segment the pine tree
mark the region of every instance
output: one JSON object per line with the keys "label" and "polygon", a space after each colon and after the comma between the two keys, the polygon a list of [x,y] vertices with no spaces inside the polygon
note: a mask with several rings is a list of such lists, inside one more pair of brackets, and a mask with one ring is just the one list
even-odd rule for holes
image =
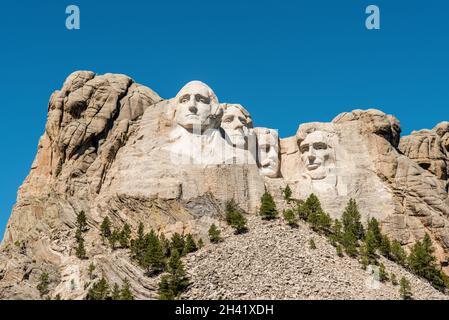
{"label": "pine tree", "polygon": [[172,289],[175,297],[178,298],[182,292],[186,290],[189,284],[190,283],[179,255],[176,251],[171,257],[168,263],[168,272],[170,276],[170,286]]}
{"label": "pine tree", "polygon": [[179,233],[175,233],[171,238],[171,241],[170,248],[173,254],[173,251],[177,251],[180,256],[182,256],[184,252],[185,242],[184,236],[180,235]]}
{"label": "pine tree", "polygon": [[322,209],[320,201],[316,195],[312,193],[307,199],[303,205],[301,210],[306,217],[307,222],[311,224],[312,229],[319,232],[323,232],[326,234],[330,234],[330,232],[332,221],[329,215]]}
{"label": "pine tree", "polygon": [[310,249],[314,250],[316,249],[316,245],[313,239],[310,239],[309,241],[309,245]]}
{"label": "pine tree", "polygon": [[120,297],[120,289],[117,283],[114,283],[114,284],[111,295],[112,300],[121,300]]}
{"label": "pine tree", "polygon": [[49,292],[49,283],[50,285],[49,277],[48,273],[44,272],[40,275],[39,280],[39,282],[37,286],[37,288],[39,292],[41,297],[48,294]]}
{"label": "pine tree", "polygon": [[94,278],[94,272],[96,268],[93,262],[92,261],[89,265],[88,270],[88,274],[90,279],[93,280]]}
{"label": "pine tree", "polygon": [[210,241],[213,243],[218,243],[222,241],[221,234],[220,230],[219,230],[215,224],[212,224],[208,232]]}
{"label": "pine tree", "polygon": [[399,264],[406,267],[407,255],[405,251],[399,241],[395,240],[394,239],[391,243],[391,256],[392,260]]}
{"label": "pine tree", "polygon": [[343,213],[342,218],[343,231],[342,238],[342,244],[346,252],[349,256],[353,257],[357,256],[357,250],[358,240],[364,238],[364,231],[363,226],[360,221],[361,216],[358,210],[356,202],[354,199],[350,199]]}
{"label": "pine tree", "polygon": [[151,232],[146,236],[147,238],[146,240],[147,246],[143,262],[143,267],[147,268],[150,275],[158,274],[164,270],[166,265],[165,263],[165,259],[159,239],[152,229]]}
{"label": "pine tree", "polygon": [[286,222],[290,227],[294,227],[297,226],[297,219],[292,209],[287,209],[283,211],[283,215],[284,219]]}
{"label": "pine tree", "polygon": [[386,271],[385,267],[383,263],[380,263],[379,268],[379,280],[380,282],[384,282],[388,280],[388,275]]}
{"label": "pine tree", "polygon": [[271,220],[276,218],[278,214],[276,207],[276,205],[270,193],[266,192],[262,195],[261,202],[261,206],[259,212],[260,216],[265,220]]}
{"label": "pine tree", "polygon": [[372,232],[374,237],[375,243],[376,248],[379,248],[382,240],[382,235],[380,229],[379,223],[376,218],[371,218],[368,222],[367,232],[370,231]]}
{"label": "pine tree", "polygon": [[330,240],[331,244],[336,247],[338,244],[342,242],[342,225],[339,219],[335,219],[331,229]]}
{"label": "pine tree", "polygon": [[238,206],[233,199],[226,203],[225,209],[226,217],[226,221],[229,225],[235,229],[235,234],[239,234],[243,233],[247,231],[246,223],[247,221],[245,217],[243,215],[242,211]]}
{"label": "pine tree", "polygon": [[343,257],[343,252],[342,248],[340,244],[339,243],[336,247],[336,251],[338,256],[341,257]]}
{"label": "pine tree", "polygon": [[77,216],[77,228],[82,231],[80,232],[85,232],[87,229],[87,219],[86,215],[84,211],[81,211]]}
{"label": "pine tree", "polygon": [[405,300],[410,300],[412,299],[412,295],[410,283],[405,277],[402,277],[400,281],[400,290],[399,290],[401,297]]}
{"label": "pine tree", "polygon": [[430,281],[432,285],[436,288],[440,290],[444,290],[446,284],[443,278],[442,273],[438,268],[436,263],[436,259],[433,254],[434,250],[430,237],[427,233],[422,241],[417,241],[413,246],[410,252],[408,259],[408,264],[411,270],[416,274]]}
{"label": "pine tree", "polygon": [[186,242],[184,250],[184,254],[186,254],[194,252],[198,250],[198,248],[191,234],[188,234],[186,238]]}
{"label": "pine tree", "polygon": [[77,257],[82,260],[85,259],[86,259],[86,251],[84,245],[84,239],[81,237],[78,242],[78,244],[76,248],[76,252],[75,252]]}
{"label": "pine tree", "polygon": [[110,245],[113,251],[114,249],[115,251],[117,242],[119,242],[120,238],[120,232],[116,229],[114,229],[114,230],[111,234],[108,240],[109,240]]}
{"label": "pine tree", "polygon": [[111,234],[111,222],[108,216],[106,216],[103,220],[101,225],[100,228],[101,234],[103,238],[103,242],[105,238],[109,238],[109,237]]}
{"label": "pine tree", "polygon": [[369,229],[366,234],[365,236],[364,243],[364,254],[368,260],[368,264],[377,264],[377,258],[376,251],[378,242],[377,241],[375,233],[371,230]]}
{"label": "pine tree", "polygon": [[109,286],[105,278],[102,277],[100,280],[93,284],[93,285],[88,291],[88,293],[86,298],[89,300],[105,300],[109,298]]}
{"label": "pine tree", "polygon": [[282,191],[284,199],[285,200],[288,202],[292,201],[291,200],[292,191],[288,184],[287,185]]}
{"label": "pine tree", "polygon": [[162,251],[165,257],[170,257],[170,242],[165,236],[162,232],[160,236],[160,241],[159,241],[161,245]]}
{"label": "pine tree", "polygon": [[119,235],[119,242],[121,247],[124,248],[128,248],[131,234],[131,229],[129,225],[130,224],[125,223]]}
{"label": "pine tree", "polygon": [[344,211],[342,216],[343,232],[346,233],[350,233],[355,236],[355,240],[361,240],[364,236],[364,229],[362,224],[360,220],[361,218],[356,201],[354,199],[350,199]]}
{"label": "pine tree", "polygon": [[384,257],[389,258],[391,257],[391,244],[389,239],[387,235],[381,235],[381,239],[379,248],[380,252]]}
{"label": "pine tree", "polygon": [[198,241],[198,247],[200,250],[203,246],[204,248],[204,242],[202,238],[201,237]]}
{"label": "pine tree", "polygon": [[398,283],[396,275],[393,273],[391,273],[390,278],[391,278],[391,282],[394,286],[398,285]]}
{"label": "pine tree", "polygon": [[144,226],[142,222],[140,222],[138,228],[137,235],[136,239],[133,239],[131,246],[131,257],[134,259],[142,266],[144,262],[143,262],[146,250],[147,245],[146,243],[146,239],[144,230]]}
{"label": "pine tree", "polygon": [[159,300],[174,300],[175,298],[173,291],[171,290],[170,281],[170,276],[168,275],[163,275],[159,283],[158,293],[159,297]]}
{"label": "pine tree", "polygon": [[120,300],[134,300],[134,297],[131,291],[130,283],[129,283],[128,279],[125,279],[123,283],[122,287],[120,291]]}

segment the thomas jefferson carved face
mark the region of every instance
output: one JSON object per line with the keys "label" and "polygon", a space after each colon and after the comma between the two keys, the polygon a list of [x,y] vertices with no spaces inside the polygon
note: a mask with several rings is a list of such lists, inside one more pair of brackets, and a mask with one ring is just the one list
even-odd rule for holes
{"label": "thomas jefferson carved face", "polygon": [[221,123],[221,127],[224,129],[227,141],[232,145],[238,148],[242,149],[246,148],[248,140],[249,128],[252,128],[252,120],[249,114],[241,105],[233,104],[226,104],[222,106],[224,111]]}
{"label": "thomas jefferson carved face", "polygon": [[219,107],[217,98],[213,91],[205,84],[199,81],[192,81],[185,85],[179,92],[175,98],[176,108],[176,113],[175,117],[178,124],[189,131],[199,130],[204,131],[211,128],[216,128],[218,125],[218,121],[222,113]]}
{"label": "thomas jefferson carved face", "polygon": [[272,129],[262,128],[254,128],[257,136],[258,159],[259,169],[261,174],[268,177],[273,178],[277,177],[279,174],[280,163],[279,158],[279,139],[277,131]]}
{"label": "thomas jefferson carved face", "polygon": [[301,142],[299,147],[301,155],[301,159],[308,173],[313,180],[319,180],[324,179],[327,175],[327,169],[328,161],[331,155],[331,147],[328,141],[328,137],[326,133],[321,131],[314,131],[306,136],[306,138]]}

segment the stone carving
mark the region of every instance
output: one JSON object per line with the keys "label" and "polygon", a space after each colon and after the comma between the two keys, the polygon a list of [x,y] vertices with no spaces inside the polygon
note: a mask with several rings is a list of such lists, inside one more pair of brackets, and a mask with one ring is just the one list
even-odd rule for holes
{"label": "stone carving", "polygon": [[[157,283],[143,274],[143,270],[130,262],[128,254],[120,250],[112,252],[105,246],[85,246],[90,260],[79,260],[72,254],[77,212],[84,211],[88,217],[89,229],[84,235],[87,243],[101,243],[99,227],[104,217],[108,216],[116,227],[128,223],[135,231],[142,220],[147,230],[154,229],[169,236],[174,232],[191,232],[206,239],[208,227],[213,223],[219,224],[225,201],[233,198],[241,208],[251,214],[257,213],[262,193],[269,189],[280,208],[284,202],[280,191],[287,183],[292,187],[295,198],[303,199],[313,192],[317,194],[326,210],[335,218],[339,218],[349,198],[356,198],[364,222],[370,217],[378,217],[384,231],[407,246],[430,232],[439,261],[446,262],[449,249],[449,199],[446,191],[449,131],[444,123],[432,130],[422,131],[403,138],[399,145],[400,129],[398,120],[377,110],[356,110],[340,114],[331,123],[314,123],[300,124],[296,136],[280,139],[276,130],[265,128],[252,128],[252,118],[241,105],[220,104],[212,89],[198,81],[191,82],[182,88],[175,98],[164,100],[151,90],[122,75],[99,75],[82,70],[69,76],[61,90],[56,91],[50,99],[46,129],[39,142],[37,153],[29,174],[21,187],[0,248],[0,298],[39,298],[39,292],[35,289],[40,275],[44,271],[59,281],[52,289],[52,295],[61,294],[64,299],[81,299],[85,293],[83,288],[91,283],[86,271],[93,260],[108,280],[129,279],[137,298],[156,298]],[[67,291],[73,278],[79,290]],[[229,116],[230,122],[222,121],[223,114]]]}
{"label": "stone carving", "polygon": [[250,140],[249,136],[254,132],[250,130],[253,126],[252,119],[248,111],[242,106],[238,104],[222,104],[223,114],[221,125],[225,133],[225,137],[229,144],[237,148],[244,149],[248,149],[248,141]]}
{"label": "stone carving", "polygon": [[278,133],[275,129],[261,128],[254,128],[257,138],[257,154],[258,164],[260,169],[260,173],[264,176],[271,178],[275,178],[279,176],[280,163],[279,154],[279,138]]}

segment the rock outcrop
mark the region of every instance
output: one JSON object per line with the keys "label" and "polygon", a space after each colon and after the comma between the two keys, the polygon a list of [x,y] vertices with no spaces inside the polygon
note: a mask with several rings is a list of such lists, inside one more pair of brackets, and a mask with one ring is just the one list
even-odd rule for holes
{"label": "rock outcrop", "polygon": [[[82,299],[92,282],[87,271],[91,261],[97,265],[96,274],[119,284],[128,278],[137,299],[155,299],[156,280],[148,277],[129,257],[127,250],[113,250],[102,244],[99,227],[106,215],[117,228],[128,223],[135,232],[139,223],[169,236],[175,232],[188,233],[206,239],[208,229],[212,223],[221,224],[224,205],[231,198],[250,215],[257,212],[262,194],[268,189],[282,209],[282,189],[289,183],[296,198],[303,199],[313,192],[318,195],[324,207],[334,218],[339,218],[349,198],[356,198],[365,222],[368,217],[377,217],[387,233],[407,246],[429,233],[435,243],[439,260],[446,264],[449,250],[449,205],[447,191],[447,130],[443,123],[433,130],[413,134],[400,140],[400,128],[398,120],[377,110],[357,110],[340,114],[331,123],[309,123],[300,125],[296,136],[279,140],[278,131],[267,128],[253,128],[253,119],[242,105],[221,103],[210,87],[198,81],[189,82],[174,98],[164,99],[147,87],[138,84],[125,75],[108,74],[100,75],[87,71],[78,71],[69,76],[60,90],[54,92],[49,102],[47,123],[29,174],[20,189],[0,249],[0,298],[39,299],[36,287],[40,274],[47,271],[51,280],[50,291],[65,298]],[[87,215],[88,229],[85,238],[88,260],[81,260],[75,257],[75,223],[77,214],[83,210]],[[302,245],[302,235],[297,235],[298,245]],[[245,297],[257,298],[249,292]]]}

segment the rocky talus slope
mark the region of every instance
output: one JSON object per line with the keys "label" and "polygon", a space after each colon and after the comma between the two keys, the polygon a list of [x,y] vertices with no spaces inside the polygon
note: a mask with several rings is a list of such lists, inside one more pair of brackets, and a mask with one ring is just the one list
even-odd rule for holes
{"label": "rocky talus slope", "polygon": [[[363,270],[357,260],[346,256],[338,257],[335,249],[326,238],[313,231],[304,223],[300,222],[298,228],[290,228],[281,218],[274,221],[264,221],[255,215],[248,217],[249,232],[241,235],[234,235],[231,229],[227,228],[223,234],[224,241],[216,245],[211,244],[185,258],[186,267],[193,283],[187,292],[183,295],[184,299],[346,299],[401,299],[398,285],[394,285],[388,280],[377,287],[369,271]],[[382,258],[384,264],[388,273],[394,273],[398,280],[403,276],[410,281],[414,299],[448,299],[449,297],[436,290],[426,281],[412,274],[397,264]],[[309,245],[310,238],[314,240],[317,249],[311,249]]]}

